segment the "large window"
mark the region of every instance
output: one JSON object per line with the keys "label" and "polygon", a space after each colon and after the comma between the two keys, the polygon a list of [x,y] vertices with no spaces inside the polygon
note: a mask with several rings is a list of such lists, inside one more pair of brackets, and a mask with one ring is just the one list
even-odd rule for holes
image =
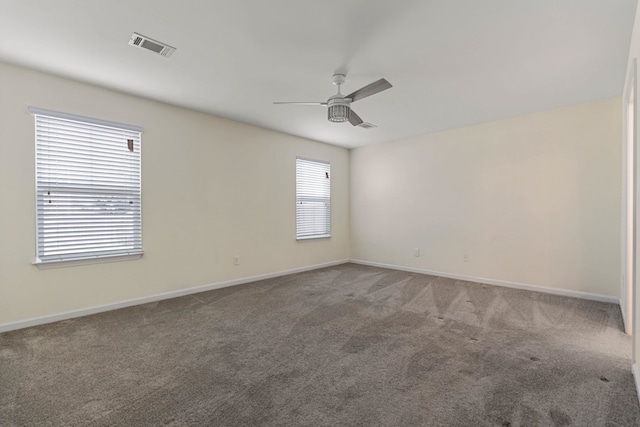
{"label": "large window", "polygon": [[29,107],[35,116],[36,136],[36,201],[37,239],[36,264],[42,264],[88,260],[128,258],[139,257],[142,253],[141,216],[141,128]]}
{"label": "large window", "polygon": [[328,162],[297,158],[296,163],[296,230],[297,239],[321,238],[330,237],[330,166]]}

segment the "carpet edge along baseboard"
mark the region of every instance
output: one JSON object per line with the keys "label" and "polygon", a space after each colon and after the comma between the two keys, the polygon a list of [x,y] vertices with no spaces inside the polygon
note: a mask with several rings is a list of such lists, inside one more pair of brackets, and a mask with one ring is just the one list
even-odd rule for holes
{"label": "carpet edge along baseboard", "polygon": [[494,279],[437,271],[397,265],[355,259],[351,259],[350,262],[363,265],[391,269],[443,277],[459,280],[525,290],[590,300],[608,303],[619,304],[620,302],[619,298],[610,296],[587,292],[558,288],[550,288],[537,285]]}
{"label": "carpet edge along baseboard", "polygon": [[95,306],[58,313],[0,324],[0,333],[76,318],[143,304],[165,300],[227,287],[249,283],[253,282],[327,267],[344,264],[351,261],[347,259],[291,269],[219,282],[146,296]]}
{"label": "carpet edge along baseboard", "polygon": [[356,264],[438,276],[479,283],[571,297],[610,303],[619,304],[619,299],[614,297],[586,292],[555,288],[551,288],[528,284],[443,272],[355,259],[346,259],[297,268],[259,275],[219,282],[142,297],[49,315],[0,324],[0,333],[76,318],[99,313],[188,295],[277,277],[334,266],[351,262]]}

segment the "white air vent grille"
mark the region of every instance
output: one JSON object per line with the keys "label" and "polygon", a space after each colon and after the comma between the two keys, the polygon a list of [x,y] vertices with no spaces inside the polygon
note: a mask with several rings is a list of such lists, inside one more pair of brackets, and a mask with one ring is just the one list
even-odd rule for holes
{"label": "white air vent grille", "polygon": [[137,33],[133,33],[130,39],[129,44],[130,45],[146,49],[165,57],[169,57],[176,49],[176,48],[152,39]]}
{"label": "white air vent grille", "polygon": [[376,128],[377,126],[371,123],[367,122],[364,122],[358,125],[358,126],[363,128],[368,129]]}

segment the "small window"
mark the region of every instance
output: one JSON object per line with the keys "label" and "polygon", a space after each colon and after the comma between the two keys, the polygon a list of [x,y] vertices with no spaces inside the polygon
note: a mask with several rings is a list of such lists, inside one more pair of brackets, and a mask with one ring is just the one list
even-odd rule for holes
{"label": "small window", "polygon": [[330,237],[330,163],[302,158],[296,158],[296,209],[297,239],[323,238]]}
{"label": "small window", "polygon": [[35,114],[36,138],[36,205],[37,237],[36,264],[61,262],[132,256],[142,254],[141,215],[141,129],[130,125],[124,125],[44,110],[31,107],[30,111]]}

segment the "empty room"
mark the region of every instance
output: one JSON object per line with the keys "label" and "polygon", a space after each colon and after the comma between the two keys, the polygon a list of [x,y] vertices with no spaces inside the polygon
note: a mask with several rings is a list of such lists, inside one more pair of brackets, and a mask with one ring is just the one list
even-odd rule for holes
{"label": "empty room", "polygon": [[159,1],[0,0],[0,426],[640,426],[638,248],[638,57],[640,53],[640,11],[635,0],[409,0],[405,1],[211,0]]}

